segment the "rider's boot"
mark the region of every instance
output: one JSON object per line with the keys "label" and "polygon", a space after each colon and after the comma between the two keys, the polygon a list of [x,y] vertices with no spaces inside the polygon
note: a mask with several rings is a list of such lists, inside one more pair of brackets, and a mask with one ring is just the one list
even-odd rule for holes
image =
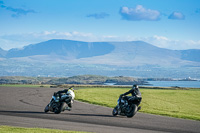
{"label": "rider's boot", "polygon": [[71,108],[70,107],[66,107],[65,110],[71,111]]}
{"label": "rider's boot", "polygon": [[137,111],[141,110],[141,106],[139,106],[137,110]]}

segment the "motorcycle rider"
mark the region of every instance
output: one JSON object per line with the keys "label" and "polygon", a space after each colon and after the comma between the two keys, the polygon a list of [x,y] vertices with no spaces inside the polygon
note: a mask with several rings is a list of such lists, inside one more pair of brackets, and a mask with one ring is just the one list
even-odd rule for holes
{"label": "motorcycle rider", "polygon": [[[138,85],[134,85],[133,84],[132,89],[125,93],[120,95],[121,99],[123,96],[125,100],[128,100],[128,102],[133,102],[137,104],[138,106],[138,110],[142,109],[141,108],[141,106],[139,106],[141,102],[142,98],[141,93],[139,89]],[[133,96],[125,96],[129,94],[130,94]]]}
{"label": "motorcycle rider", "polygon": [[[74,90],[71,86],[69,89],[65,89],[57,92],[53,94],[55,95],[53,96],[58,95],[59,95],[59,96],[61,100],[62,95],[66,94],[70,88],[71,89],[74,91]],[[72,106],[71,101],[69,104],[65,103],[69,106],[67,107],[66,107],[62,110],[65,111],[63,110],[67,110],[71,111]]]}

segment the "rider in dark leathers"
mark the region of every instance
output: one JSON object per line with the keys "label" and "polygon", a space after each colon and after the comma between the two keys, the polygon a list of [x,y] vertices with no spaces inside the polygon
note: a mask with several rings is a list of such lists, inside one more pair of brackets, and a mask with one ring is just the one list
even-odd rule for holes
{"label": "rider in dark leathers", "polygon": [[[131,102],[137,104],[139,106],[141,102],[142,98],[141,93],[139,89],[138,85],[133,85],[132,89],[125,93],[120,95],[120,97],[121,97],[125,96],[124,99],[128,100],[128,102]],[[138,110],[142,109],[141,108],[141,107],[142,106],[138,107]],[[126,95],[130,94],[133,96],[126,96]]]}
{"label": "rider in dark leathers", "polygon": [[[60,98],[61,98],[61,97],[63,93],[67,93],[69,89],[66,89],[59,91],[53,94],[56,95],[58,94]],[[70,111],[72,107],[72,104],[71,103],[67,104],[69,106],[65,108],[65,109]]]}
{"label": "rider in dark leathers", "polygon": [[66,89],[59,91],[54,94],[59,94],[60,97],[62,93],[67,93],[69,89]]}

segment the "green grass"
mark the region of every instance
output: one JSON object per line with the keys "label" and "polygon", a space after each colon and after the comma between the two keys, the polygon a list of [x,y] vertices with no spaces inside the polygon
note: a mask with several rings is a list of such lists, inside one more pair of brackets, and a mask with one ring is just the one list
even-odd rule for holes
{"label": "green grass", "polygon": [[[140,112],[154,114],[158,115],[162,115],[180,118],[196,120],[200,120],[200,89],[178,90],[155,89],[154,89],[140,89],[142,94],[142,102],[141,104],[142,108]],[[91,88],[87,89],[82,89],[76,90],[76,99],[82,101],[105,106],[114,108],[112,107],[116,106],[119,95],[129,90],[131,88]]]}
{"label": "green grass", "polygon": [[54,129],[38,128],[26,128],[18,127],[4,126],[0,126],[0,133],[87,133],[87,132],[71,131],[67,131]]}

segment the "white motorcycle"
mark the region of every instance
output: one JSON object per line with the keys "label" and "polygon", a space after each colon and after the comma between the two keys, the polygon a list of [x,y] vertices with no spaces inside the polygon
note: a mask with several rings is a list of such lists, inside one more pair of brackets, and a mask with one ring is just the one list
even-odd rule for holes
{"label": "white motorcycle", "polygon": [[[71,109],[70,107],[72,106],[75,96],[74,90],[71,86],[66,93],[61,95],[60,95],[56,93],[54,93],[51,99],[49,104],[45,107],[44,112],[46,113],[50,111],[56,113],[54,114],[59,114],[60,112],[65,110],[69,110]],[[68,108],[67,106],[68,104]]]}

